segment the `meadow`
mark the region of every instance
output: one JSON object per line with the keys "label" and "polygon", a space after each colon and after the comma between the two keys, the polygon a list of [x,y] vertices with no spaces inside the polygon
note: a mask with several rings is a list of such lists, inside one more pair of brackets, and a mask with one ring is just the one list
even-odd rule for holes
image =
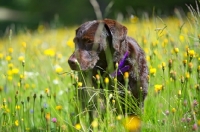
{"label": "meadow", "polygon": [[[190,12],[184,19],[178,14],[174,17],[170,17],[163,19],[156,17],[150,19],[146,18],[142,20],[135,17],[122,23],[128,28],[128,35],[136,39],[145,52],[149,68],[149,92],[145,101],[144,110],[140,117],[136,118],[131,121],[121,113],[117,113],[114,109],[112,104],[117,100],[114,96],[112,100],[107,107],[106,112],[101,114],[105,115],[105,118],[98,117],[89,123],[87,110],[81,111],[76,111],[80,108],[79,100],[77,100],[77,89],[82,87],[82,82],[78,81],[76,72],[71,71],[68,65],[67,61],[74,48],[73,38],[77,27],[51,28],[41,24],[36,31],[26,30],[15,34],[11,29],[4,37],[0,39],[0,74],[1,78],[0,83],[0,132],[21,132],[25,131],[40,132],[46,131],[59,132],[93,131],[96,132],[114,132],[133,131],[142,125],[142,131],[147,132],[187,132],[200,130],[200,109],[199,105],[200,99],[200,27],[200,16],[199,12]],[[96,76],[97,81],[99,77],[106,88],[107,79]],[[108,99],[115,95],[108,93]]]}

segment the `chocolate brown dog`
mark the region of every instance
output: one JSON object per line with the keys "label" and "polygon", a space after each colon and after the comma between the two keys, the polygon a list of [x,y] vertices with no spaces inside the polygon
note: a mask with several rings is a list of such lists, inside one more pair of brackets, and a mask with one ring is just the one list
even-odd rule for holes
{"label": "chocolate brown dog", "polygon": [[[146,61],[144,52],[134,39],[128,36],[127,35],[127,28],[115,21],[110,19],[105,19],[103,20],[95,20],[87,22],[81,25],[76,31],[76,35],[74,39],[75,46],[75,50],[73,54],[69,58],[68,62],[72,70],[90,71],[89,77],[91,81],[93,76],[94,76],[99,72],[104,76],[116,77],[120,84],[125,84],[123,73],[128,71],[129,75],[128,89],[139,104],[143,103],[144,100],[147,94],[148,88],[148,69]],[[118,69],[115,68],[116,63],[118,63]]]}

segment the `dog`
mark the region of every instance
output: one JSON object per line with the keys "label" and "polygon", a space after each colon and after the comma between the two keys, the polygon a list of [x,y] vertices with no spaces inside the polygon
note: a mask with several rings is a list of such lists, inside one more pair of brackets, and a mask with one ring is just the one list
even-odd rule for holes
{"label": "dog", "polygon": [[[126,71],[128,74],[128,90],[136,101],[138,105],[142,105],[148,92],[148,68],[147,63],[145,58],[145,54],[141,47],[138,44],[135,39],[131,38],[132,37],[127,36],[127,28],[114,20],[108,19],[103,20],[95,20],[86,22],[79,27],[76,31],[76,35],[74,39],[75,46],[75,50],[68,60],[69,65],[72,70],[78,71],[85,72],[88,79],[87,84],[91,83],[91,86],[97,86],[94,85],[96,81],[92,78],[97,74],[101,74],[103,77],[108,76],[111,78],[116,78],[120,85],[125,85],[125,80],[123,75]],[[86,96],[92,96],[84,92],[85,90],[79,92],[80,96],[80,100],[83,104],[88,103],[85,99]],[[118,91],[122,90],[119,86]],[[123,97],[125,95],[119,95]],[[130,114],[134,112],[132,110]],[[113,90],[111,85],[111,89]]]}

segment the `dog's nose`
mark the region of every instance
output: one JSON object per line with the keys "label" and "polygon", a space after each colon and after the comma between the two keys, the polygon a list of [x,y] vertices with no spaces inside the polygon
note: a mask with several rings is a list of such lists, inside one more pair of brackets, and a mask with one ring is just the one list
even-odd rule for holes
{"label": "dog's nose", "polygon": [[68,61],[68,63],[71,69],[73,70],[77,70],[78,68],[78,62],[76,58],[72,56],[71,56]]}

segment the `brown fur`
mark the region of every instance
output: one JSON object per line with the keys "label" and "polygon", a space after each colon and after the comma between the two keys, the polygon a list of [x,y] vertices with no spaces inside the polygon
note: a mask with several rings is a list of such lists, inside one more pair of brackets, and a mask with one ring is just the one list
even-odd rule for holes
{"label": "brown fur", "polygon": [[[75,45],[75,49],[74,53],[70,57],[68,62],[72,70],[77,70],[88,71],[88,70],[92,72],[92,76],[90,76],[91,81],[92,77],[96,75],[98,70],[100,70],[101,74],[105,74],[105,70],[109,75],[113,72],[115,64],[121,60],[126,52],[130,53],[129,54],[125,62],[125,64],[130,66],[130,69],[126,72],[129,72],[129,76],[128,89],[137,100],[138,102],[142,103],[147,95],[148,87],[148,69],[147,64],[145,58],[145,54],[141,48],[133,38],[127,36],[127,28],[114,20],[106,19],[104,20],[96,20],[87,22],[81,25],[76,31],[76,35],[74,39]],[[124,81],[123,75],[119,75],[117,78],[120,83],[122,84],[126,83]],[[78,62],[80,67],[75,63]],[[107,59],[109,55],[109,60]]]}

